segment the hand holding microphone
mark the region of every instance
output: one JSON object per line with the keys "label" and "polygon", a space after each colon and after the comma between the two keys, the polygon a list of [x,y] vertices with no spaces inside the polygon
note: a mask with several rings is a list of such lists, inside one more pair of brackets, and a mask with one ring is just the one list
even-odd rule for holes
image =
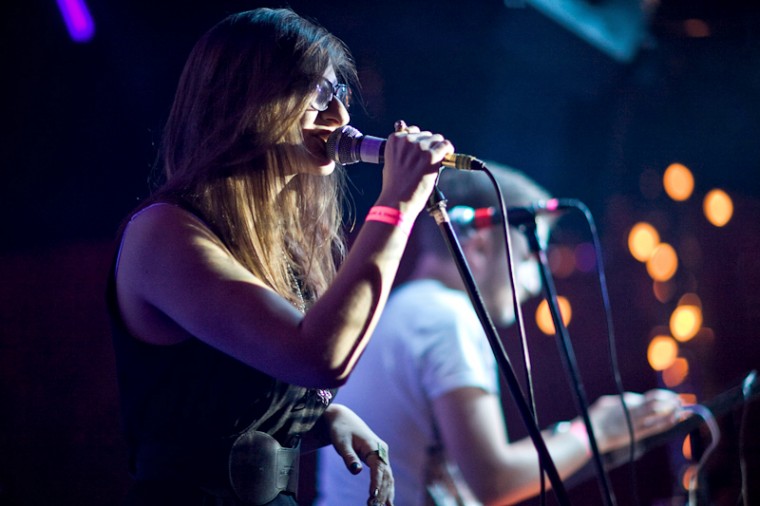
{"label": "hand holding microphone", "polygon": [[[358,130],[350,125],[346,125],[333,132],[327,140],[327,153],[335,162],[345,165],[361,162],[379,164],[384,163],[384,152],[387,139],[372,136],[364,135]],[[463,170],[481,170],[486,166],[481,160],[469,155],[453,153],[447,153],[442,160],[441,165],[452,168]],[[396,123],[396,133],[420,133],[409,128],[402,120]]]}
{"label": "hand holding microphone", "polygon": [[337,163],[373,160],[384,165],[382,173],[383,182],[380,199],[393,207],[397,206],[405,212],[413,212],[415,216],[425,205],[434,187],[444,157],[454,151],[453,145],[440,134],[422,131],[417,126],[408,126],[402,121],[397,121],[394,126],[395,132],[386,140],[363,135],[351,126],[342,127],[340,134],[333,133],[333,138],[338,140],[339,149],[333,151],[328,139],[328,153],[343,153],[343,160]]}
{"label": "hand holding microphone", "polygon": [[482,170],[486,168],[483,162],[472,156],[456,154],[451,143],[441,135],[421,130],[415,126],[407,126],[404,121],[397,121],[394,126],[395,132],[387,139],[364,135],[354,127],[346,125],[335,130],[329,137],[326,144],[326,150],[329,157],[342,166],[362,161],[367,163],[384,164],[383,177],[383,187],[377,205],[388,206],[416,214],[425,206],[432,191],[441,166],[465,170]]}

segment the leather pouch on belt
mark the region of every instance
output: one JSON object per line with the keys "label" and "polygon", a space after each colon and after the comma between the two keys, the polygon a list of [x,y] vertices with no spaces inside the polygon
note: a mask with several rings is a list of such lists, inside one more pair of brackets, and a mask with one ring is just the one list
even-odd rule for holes
{"label": "leather pouch on belt", "polygon": [[300,449],[300,444],[294,448],[284,448],[271,436],[265,433],[257,431],[249,431],[238,437],[230,450],[229,463],[230,482],[234,491],[240,499],[247,504],[256,505],[262,505],[274,499],[280,492],[287,491],[296,494],[298,483],[298,472]]}

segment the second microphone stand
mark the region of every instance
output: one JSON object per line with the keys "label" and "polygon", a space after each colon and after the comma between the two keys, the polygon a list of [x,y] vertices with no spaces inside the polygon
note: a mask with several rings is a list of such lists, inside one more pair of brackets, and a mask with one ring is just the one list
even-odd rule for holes
{"label": "second microphone stand", "polygon": [[578,369],[572,345],[561,315],[556,289],[551,275],[545,250],[541,246],[536,223],[535,218],[520,224],[520,229],[528,240],[531,253],[537,257],[542,289],[549,308],[556,333],[558,344],[564,364],[574,390],[577,406],[587,431],[592,458],[598,475],[601,492],[606,504],[610,506],[616,504],[615,497],[608,478],[595,437],[588,410],[588,403]]}
{"label": "second microphone stand", "polygon": [[564,506],[569,506],[570,502],[566,490],[541,434],[504,348],[475,283],[474,279],[452,226],[446,208],[446,201],[440,190],[436,187],[431,196],[427,212],[435,219],[462,278],[467,292],[491,346],[500,369],[527,430],[537,451],[541,463],[549,479],[559,503]]}

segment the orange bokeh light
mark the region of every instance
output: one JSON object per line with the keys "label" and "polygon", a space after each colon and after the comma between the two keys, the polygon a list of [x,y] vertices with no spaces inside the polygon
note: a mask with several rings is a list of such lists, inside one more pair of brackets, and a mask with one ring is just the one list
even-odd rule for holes
{"label": "orange bokeh light", "polygon": [[686,200],[692,195],[694,187],[694,178],[692,173],[685,165],[678,163],[673,163],[666,168],[663,178],[663,187],[670,198],[676,201],[682,201]]}
{"label": "orange bokeh light", "polygon": [[650,342],[647,351],[647,355],[648,361],[653,370],[660,371],[665,370],[675,362],[678,352],[678,343],[669,336],[659,335],[653,338]]}
{"label": "orange bokeh light", "polygon": [[696,480],[697,476],[697,468],[694,464],[685,468],[683,473],[682,480],[682,486],[684,490],[690,490],[692,486],[693,480]]}
{"label": "orange bokeh light", "polygon": [[651,278],[656,281],[666,281],[673,277],[678,268],[678,257],[673,247],[667,243],[659,243],[655,248],[647,262],[647,271]]}
{"label": "orange bokeh light", "polygon": [[646,262],[651,256],[654,250],[661,240],[658,231],[651,224],[644,222],[638,222],[631,229],[628,236],[628,244],[629,250],[634,258],[641,262]]}
{"label": "orange bokeh light", "polygon": [[705,197],[703,203],[703,211],[705,216],[711,224],[717,227],[722,227],[730,221],[733,215],[734,208],[732,199],[725,191],[718,189],[712,189]]}
{"label": "orange bokeh light", "polygon": [[675,339],[681,342],[685,342],[691,340],[699,331],[702,325],[702,312],[699,306],[693,305],[679,305],[671,314],[669,325],[671,333]]}
{"label": "orange bokeh light", "polygon": [[[556,333],[555,328],[549,308],[548,304],[546,300],[542,300],[538,306],[535,313],[535,317],[538,328],[546,335],[553,335]],[[571,321],[572,313],[571,305],[568,299],[562,296],[557,296],[563,323],[567,327]]]}
{"label": "orange bokeh light", "polygon": [[692,458],[692,451],[691,444],[690,435],[686,435],[682,444],[682,453],[685,459],[687,460],[691,460]]}
{"label": "orange bokeh light", "polygon": [[683,383],[689,372],[689,365],[688,360],[682,357],[677,357],[671,365],[662,371],[662,379],[664,384],[669,388],[673,388]]}

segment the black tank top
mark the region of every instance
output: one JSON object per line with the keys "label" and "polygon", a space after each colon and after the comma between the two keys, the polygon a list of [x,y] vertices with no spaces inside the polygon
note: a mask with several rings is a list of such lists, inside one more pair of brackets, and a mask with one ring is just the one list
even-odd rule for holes
{"label": "black tank top", "polygon": [[116,300],[115,271],[117,263],[116,258],[108,279],[107,301],[112,330],[120,395],[122,424],[128,444],[130,473],[139,480],[190,480],[208,488],[226,487],[228,483],[228,456],[232,443],[244,432],[256,430],[270,434],[283,446],[294,447],[303,433],[311,429],[327,407],[334,391],[311,389],[285,383],[254,369],[194,338],[175,345],[163,346],[147,344],[131,335],[124,323]]}

